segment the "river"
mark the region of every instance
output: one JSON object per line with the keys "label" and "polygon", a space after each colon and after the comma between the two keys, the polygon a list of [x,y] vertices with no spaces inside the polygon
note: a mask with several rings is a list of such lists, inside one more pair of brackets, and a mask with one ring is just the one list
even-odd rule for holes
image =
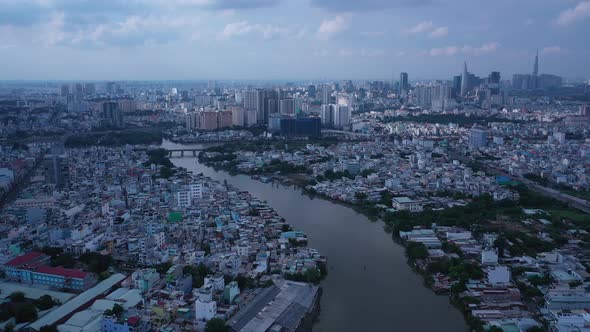
{"label": "river", "polygon": [[[448,296],[437,296],[422,284],[422,277],[413,272],[406,262],[403,247],[393,241],[390,234],[385,233],[382,222],[374,222],[350,208],[321,199],[304,196],[299,189],[276,183],[263,183],[242,175],[233,176],[223,171],[218,171],[200,164],[191,153],[191,157],[175,157],[170,159],[174,164],[192,171],[196,174],[201,173],[214,179],[227,182],[241,190],[247,190],[254,196],[266,201],[296,229],[307,232],[310,247],[318,249],[328,260],[328,274],[321,284],[323,291],[319,321],[314,325],[313,332],[336,331],[340,332],[399,331],[466,331],[467,327],[460,312],[450,304]],[[165,140],[163,148],[201,147],[205,144],[180,145]]]}

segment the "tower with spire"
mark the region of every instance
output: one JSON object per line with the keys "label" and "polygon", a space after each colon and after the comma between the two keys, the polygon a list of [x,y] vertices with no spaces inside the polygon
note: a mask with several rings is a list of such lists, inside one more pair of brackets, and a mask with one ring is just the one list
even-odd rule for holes
{"label": "tower with spire", "polygon": [[467,95],[469,87],[469,81],[468,83],[469,78],[466,61],[464,64],[464,69],[461,80],[461,96],[463,96],[463,97]]}
{"label": "tower with spire", "polygon": [[539,59],[538,58],[538,50],[535,57],[533,73],[533,76],[538,76]]}
{"label": "tower with spire", "polygon": [[538,87],[538,78],[539,60],[539,55],[537,50],[535,57],[534,66],[533,71],[532,80],[531,84],[533,89],[539,88]]}

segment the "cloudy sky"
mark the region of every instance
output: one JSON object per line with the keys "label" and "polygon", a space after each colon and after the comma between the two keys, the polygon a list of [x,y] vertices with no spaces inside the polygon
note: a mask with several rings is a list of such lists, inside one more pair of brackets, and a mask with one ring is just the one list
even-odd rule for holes
{"label": "cloudy sky", "polygon": [[0,79],[53,79],[82,80],[123,79],[342,79],[389,78],[401,71],[408,71],[411,78],[445,78],[461,71],[463,61],[467,61],[470,71],[482,75],[498,69],[506,78],[515,73],[532,72],[534,52],[540,52],[540,72],[590,79],[590,0],[270,0],[0,0]]}

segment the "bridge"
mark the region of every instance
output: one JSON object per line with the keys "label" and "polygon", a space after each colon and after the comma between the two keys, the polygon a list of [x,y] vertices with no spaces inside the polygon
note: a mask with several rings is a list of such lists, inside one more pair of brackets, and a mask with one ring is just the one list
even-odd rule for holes
{"label": "bridge", "polygon": [[185,153],[189,153],[188,154],[192,153],[192,156],[197,156],[198,152],[204,150],[204,148],[181,148],[177,149],[166,149],[169,157],[174,157],[175,155],[180,157],[184,157]]}

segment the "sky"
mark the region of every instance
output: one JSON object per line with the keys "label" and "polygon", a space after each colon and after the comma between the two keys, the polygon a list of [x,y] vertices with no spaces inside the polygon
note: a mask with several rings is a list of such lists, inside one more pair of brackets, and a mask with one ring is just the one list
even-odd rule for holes
{"label": "sky", "polygon": [[506,80],[516,73],[532,73],[534,54],[539,51],[541,73],[555,74],[569,78],[590,78],[590,0],[259,0],[0,0],[0,80],[115,80],[288,79],[307,80],[330,79],[391,79],[403,71],[409,73],[410,79],[446,79],[461,72],[465,60],[470,72],[483,76],[492,71],[500,71]]}

